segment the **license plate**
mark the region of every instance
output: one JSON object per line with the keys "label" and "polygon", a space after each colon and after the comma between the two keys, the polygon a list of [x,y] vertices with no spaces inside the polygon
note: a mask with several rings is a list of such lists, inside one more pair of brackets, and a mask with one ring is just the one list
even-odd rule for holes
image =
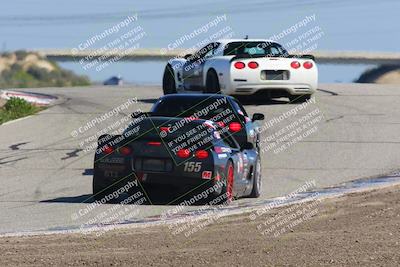
{"label": "license plate", "polygon": [[172,163],[170,160],[160,159],[143,159],[141,166],[141,170],[145,172],[167,172],[172,170]]}
{"label": "license plate", "polygon": [[285,70],[263,70],[261,73],[261,79],[264,80],[288,80],[289,78],[289,71]]}

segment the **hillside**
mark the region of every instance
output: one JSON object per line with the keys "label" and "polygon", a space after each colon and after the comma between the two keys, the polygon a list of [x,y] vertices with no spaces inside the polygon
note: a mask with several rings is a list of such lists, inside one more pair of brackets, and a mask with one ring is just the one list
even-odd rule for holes
{"label": "hillside", "polygon": [[0,53],[0,88],[15,88],[38,87],[56,87],[89,85],[90,81],[88,77],[75,74],[71,71],[63,69],[54,62],[48,60],[33,52],[19,51],[11,53]]}

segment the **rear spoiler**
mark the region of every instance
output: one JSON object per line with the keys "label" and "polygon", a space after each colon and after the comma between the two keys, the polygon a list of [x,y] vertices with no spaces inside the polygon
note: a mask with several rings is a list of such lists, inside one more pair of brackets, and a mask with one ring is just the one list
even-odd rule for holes
{"label": "rear spoiler", "polygon": [[303,55],[292,55],[286,56],[289,58],[293,58],[306,59],[310,59],[314,61],[315,61],[315,56],[310,54],[305,54]]}
{"label": "rear spoiler", "polygon": [[139,118],[143,116],[148,117],[149,117],[153,114],[151,112],[147,112],[137,111],[135,112],[130,115],[132,119],[133,118],[134,119]]}
{"label": "rear spoiler", "polygon": [[289,55],[273,56],[257,55],[253,55],[251,56],[247,54],[242,54],[244,55],[237,55],[235,56],[230,60],[231,62],[235,60],[242,59],[261,58],[265,57],[270,58],[292,58],[305,59],[309,59],[315,61],[315,57],[314,56],[310,54],[298,55]]}

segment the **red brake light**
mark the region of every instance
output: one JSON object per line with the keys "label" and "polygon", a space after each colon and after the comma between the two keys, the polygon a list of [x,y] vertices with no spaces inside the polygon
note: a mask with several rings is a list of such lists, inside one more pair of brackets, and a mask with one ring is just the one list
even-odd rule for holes
{"label": "red brake light", "polygon": [[169,131],[169,127],[160,127],[160,130],[163,131],[169,132],[167,131]]}
{"label": "red brake light", "polygon": [[229,124],[229,130],[232,132],[237,132],[241,130],[242,128],[241,124],[237,122],[233,122]]}
{"label": "red brake light", "polygon": [[104,153],[109,154],[113,153],[114,149],[110,146],[105,146],[103,149]]}
{"label": "red brake light", "polygon": [[244,63],[239,61],[240,62],[236,62],[235,61],[234,66],[236,69],[241,69],[245,68],[245,64]]}
{"label": "red brake light", "polygon": [[291,67],[295,69],[298,69],[301,65],[298,61],[294,61],[292,62],[291,63]]}
{"label": "red brake light", "polygon": [[204,159],[208,157],[208,152],[205,150],[198,150],[197,152],[196,150],[195,157],[198,159]]}
{"label": "red brake light", "polygon": [[259,66],[257,62],[251,61],[253,62],[249,62],[248,65],[249,68],[254,69],[258,68],[258,66]]}
{"label": "red brake light", "polygon": [[119,148],[119,153],[125,156],[126,156],[132,153],[132,149],[128,147],[123,147]]}
{"label": "red brake light", "polygon": [[309,61],[307,61],[303,63],[303,67],[306,69],[311,69],[313,67],[313,63]]}
{"label": "red brake light", "polygon": [[177,152],[177,156],[181,158],[188,158],[190,155],[190,151],[187,149],[181,149]]}
{"label": "red brake light", "polygon": [[155,146],[160,146],[161,144],[161,142],[151,141],[146,144],[150,145]]}

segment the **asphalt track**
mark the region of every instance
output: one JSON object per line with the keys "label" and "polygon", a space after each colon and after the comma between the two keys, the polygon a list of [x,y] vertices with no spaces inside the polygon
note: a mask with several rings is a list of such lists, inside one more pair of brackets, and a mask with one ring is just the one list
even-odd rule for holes
{"label": "asphalt track", "polygon": [[[109,87],[98,86],[81,88],[48,88],[23,90],[60,96],[60,103],[36,115],[0,126],[0,234],[40,230],[65,229],[78,226],[89,221],[87,216],[75,215],[91,203],[82,203],[91,196],[93,157],[94,152],[84,152],[80,144],[83,140],[138,108],[147,111],[162,92],[160,87],[129,86],[123,87]],[[273,149],[265,151],[262,155],[263,181],[262,200],[287,194],[314,179],[317,187],[325,187],[360,178],[382,175],[400,169],[400,88],[393,85],[353,84],[321,84],[315,98],[315,104],[311,104],[296,115],[274,124],[263,133],[263,138],[284,128],[317,108],[323,116],[322,120],[315,124],[316,128],[314,132],[285,150],[275,153]],[[261,112],[266,115],[266,121],[276,118],[298,106],[283,99],[268,102],[261,99],[247,103],[246,108],[250,113]],[[131,106],[123,114],[119,114],[75,137],[70,133],[95,118],[135,97],[139,101]],[[158,215],[172,207],[163,205],[145,205],[138,208],[136,218],[141,218]],[[91,211],[91,218],[113,205],[103,205]],[[251,205],[252,199],[236,200],[232,205],[244,204]]]}

